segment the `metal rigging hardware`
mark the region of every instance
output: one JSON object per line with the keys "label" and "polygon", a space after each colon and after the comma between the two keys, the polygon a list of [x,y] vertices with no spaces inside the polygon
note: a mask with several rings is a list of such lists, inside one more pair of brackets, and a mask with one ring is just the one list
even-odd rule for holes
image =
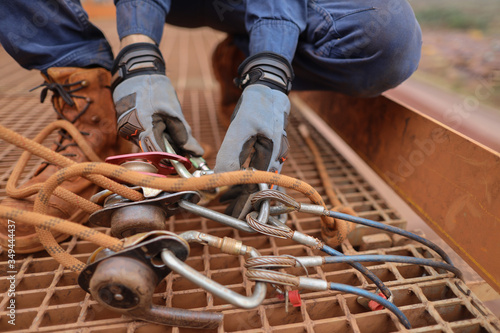
{"label": "metal rigging hardware", "polygon": [[[200,328],[215,328],[222,322],[222,314],[208,312],[190,311],[152,305],[152,296],[156,285],[173,270],[193,283],[236,306],[244,308],[252,308],[257,306],[265,299],[268,282],[280,293],[286,294],[286,305],[290,288],[317,290],[333,290],[357,294],[360,303],[374,309],[385,307],[394,313],[406,329],[412,327],[404,314],[392,303],[393,296],[391,292],[378,277],[358,262],[367,261],[391,261],[433,266],[453,272],[457,277],[461,277],[461,272],[453,266],[446,253],[434,244],[407,231],[372,221],[328,210],[318,205],[298,203],[291,197],[277,190],[270,190],[267,184],[259,184],[259,191],[249,197],[246,208],[249,212],[244,221],[217,212],[198,204],[208,202],[218,195],[218,188],[196,191],[182,191],[170,193],[145,186],[132,186],[131,188],[142,191],[145,200],[134,202],[108,190],[101,191],[92,197],[92,202],[103,205],[103,209],[91,214],[89,221],[93,224],[111,228],[112,235],[124,239],[124,249],[116,253],[100,248],[92,255],[78,280],[81,287],[106,307],[138,319],[174,326]],[[422,243],[441,255],[445,262],[398,256],[346,256],[325,244],[320,240],[290,228],[286,223],[286,214],[293,211],[333,217],[397,233]],[[257,250],[231,238],[221,238],[191,230],[178,235],[166,231],[165,219],[181,211],[186,211],[221,223],[242,231],[263,234],[273,237],[288,239],[329,254],[325,257],[261,256]],[[189,245],[193,242],[215,247],[226,253],[234,255],[246,255],[247,279],[257,282],[252,296],[242,296],[210,279],[184,263],[189,253]],[[177,175],[184,178],[199,177],[213,173],[201,157],[188,159],[176,154],[166,139],[166,153],[156,152],[133,154],[110,157],[105,161],[152,176],[163,177]],[[289,267],[310,267],[338,262],[348,263],[371,280],[377,288],[375,293],[347,285],[275,271],[277,269]],[[197,169],[192,175],[189,170],[193,164]]]}

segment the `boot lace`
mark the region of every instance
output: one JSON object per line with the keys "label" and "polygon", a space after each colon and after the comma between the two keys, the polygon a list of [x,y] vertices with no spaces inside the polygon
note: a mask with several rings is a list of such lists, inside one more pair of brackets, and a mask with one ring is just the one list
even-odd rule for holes
{"label": "boot lace", "polygon": [[[52,91],[54,97],[61,97],[65,104],[73,108],[75,105],[74,99],[76,98],[85,100],[86,104],[78,114],[72,119],[70,119],[61,112],[53,105],[54,110],[60,118],[68,121],[73,124],[87,111],[92,101],[90,98],[80,95],[74,94],[88,85],[86,80],[82,80],[73,83],[63,84],[51,82],[45,82],[38,86],[30,90],[30,92],[36,89],[43,87],[40,96],[41,104],[45,101],[48,91]],[[58,133],[60,137],[58,141],[53,142],[56,146],[55,152],[59,153],[71,146],[78,146],[72,139],[72,138],[64,129],[60,129]],[[78,155],[71,153],[62,153],[63,156],[70,157],[74,157]],[[46,164],[40,172],[47,166],[53,164],[44,160],[41,165]],[[89,133],[82,131],[79,132],[83,135],[89,135]],[[71,142],[65,144],[63,142],[67,140]]]}

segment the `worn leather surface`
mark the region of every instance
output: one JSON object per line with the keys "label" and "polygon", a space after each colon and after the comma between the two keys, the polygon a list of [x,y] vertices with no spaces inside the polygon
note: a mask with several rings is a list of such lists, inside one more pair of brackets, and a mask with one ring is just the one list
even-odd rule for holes
{"label": "worn leather surface", "polygon": [[[78,130],[89,134],[83,136],[99,157],[104,160],[107,156],[124,153],[123,146],[116,136],[116,115],[109,87],[110,83],[110,74],[107,70],[100,68],[87,69],[75,68],[49,68],[47,76],[43,76],[47,82],[53,82],[61,84],[69,84],[81,81],[86,81],[81,89],[71,94],[78,97],[73,97],[74,106],[69,105],[59,96],[53,94],[52,101],[54,108],[62,114],[67,120],[72,121],[78,117],[74,123]],[[76,206],[52,195],[50,199],[48,214],[53,216],[78,222],[85,222],[87,215],[79,210]],[[16,251],[20,253],[27,253],[39,251],[42,247],[38,240],[34,227],[28,225],[16,224]],[[61,186],[74,193],[88,199],[97,191],[97,186],[83,178],[78,177],[65,182]],[[58,166],[42,164],[33,177],[20,187],[24,187],[43,182],[60,169]],[[6,198],[0,204],[32,211],[35,195],[22,199]],[[76,162],[85,162],[89,161],[77,145],[70,145],[60,151]],[[7,220],[0,220],[0,245],[7,246]],[[56,140],[62,146],[74,143],[70,138],[66,139],[60,136]],[[64,240],[68,236],[54,233],[58,241]],[[83,110],[89,104],[87,109],[82,115],[78,116]],[[58,145],[54,144],[51,149],[56,150]],[[82,86],[77,84],[72,88]],[[34,122],[37,116],[33,114]]]}

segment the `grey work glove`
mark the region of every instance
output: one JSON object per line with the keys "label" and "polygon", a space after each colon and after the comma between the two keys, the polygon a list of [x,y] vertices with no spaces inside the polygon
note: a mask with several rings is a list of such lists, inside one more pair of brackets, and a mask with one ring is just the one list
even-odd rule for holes
{"label": "grey work glove", "polygon": [[259,170],[274,172],[280,172],[283,163],[286,158],[289,147],[285,129],[290,109],[290,102],[287,95],[281,92],[260,84],[255,84],[245,88],[233,114],[231,123],[228,129],[216,159],[215,173],[239,170],[253,151],[249,166]]}
{"label": "grey work glove", "polygon": [[124,48],[116,58],[113,70],[113,98],[117,114],[117,125],[119,134],[125,138],[135,143],[144,151],[167,151],[162,137],[165,133],[169,142],[177,153],[184,155],[203,156],[203,150],[191,133],[191,129],[184,117],[175,91],[169,79],[165,74],[165,66],[159,50],[154,44],[138,43]]}
{"label": "grey work glove", "polygon": [[[251,154],[249,166],[255,169],[279,173],[287,156],[289,145],[285,129],[290,111],[290,102],[287,95],[291,87],[290,83],[293,77],[293,72],[287,60],[278,55],[270,53],[262,53],[253,56],[244,61],[239,69],[240,79],[236,82],[244,89],[233,114],[231,122],[216,159],[215,173],[239,170]],[[239,185],[234,187],[221,197],[221,202],[230,202],[225,213],[241,218],[240,213],[250,195],[259,188],[255,185]]]}

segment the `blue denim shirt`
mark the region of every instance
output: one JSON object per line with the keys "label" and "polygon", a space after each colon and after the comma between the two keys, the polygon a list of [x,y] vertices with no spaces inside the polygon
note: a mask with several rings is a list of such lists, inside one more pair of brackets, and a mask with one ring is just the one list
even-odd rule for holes
{"label": "blue denim shirt", "polygon": [[[246,0],[245,26],[250,38],[249,50],[251,55],[265,51],[275,52],[285,57],[291,62],[294,56],[299,36],[306,28],[307,8],[307,0]],[[172,0],[115,0],[117,11],[117,26],[120,39],[131,34],[143,34],[148,36],[158,43],[161,39],[166,16],[169,12]]]}

